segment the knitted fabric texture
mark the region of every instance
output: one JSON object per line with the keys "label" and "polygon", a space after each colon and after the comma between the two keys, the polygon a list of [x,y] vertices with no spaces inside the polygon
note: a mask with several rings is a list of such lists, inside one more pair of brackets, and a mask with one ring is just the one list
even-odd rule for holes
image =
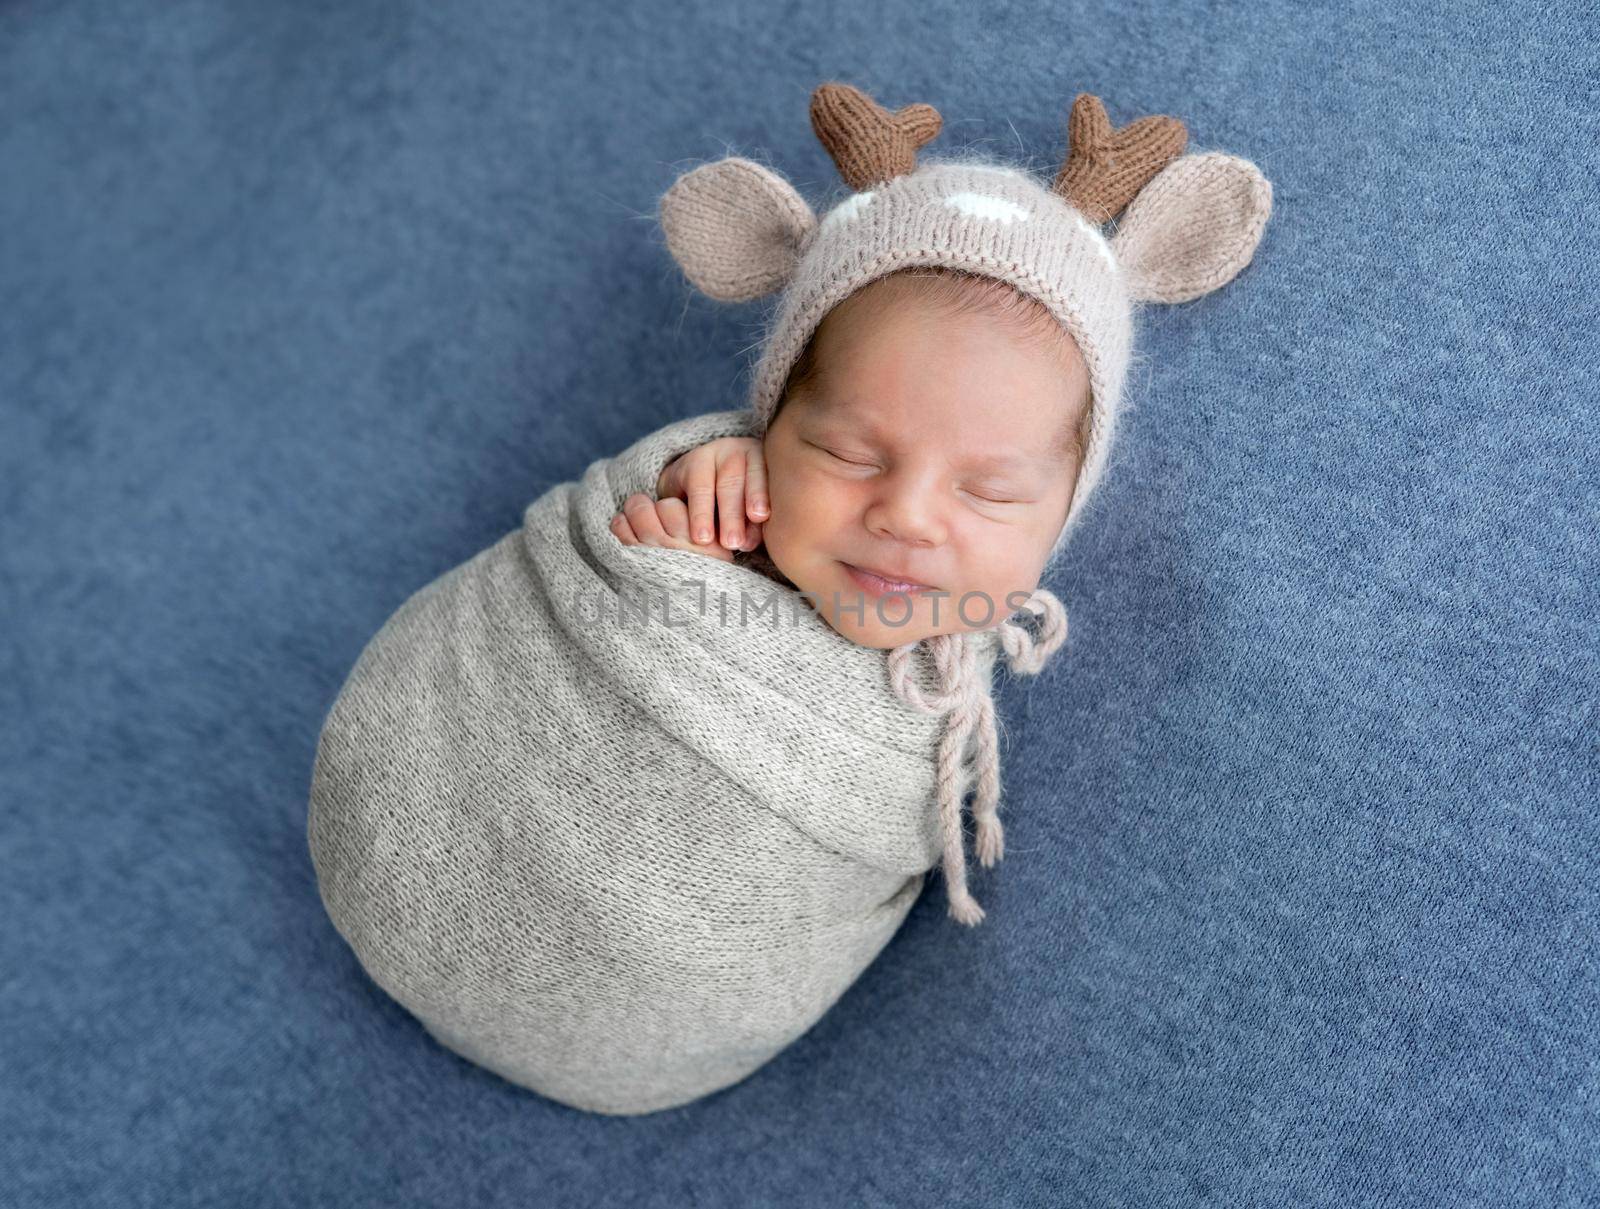
{"label": "knitted fabric texture", "polygon": [[[322,726],[311,788],[307,838],[326,911],[369,975],[447,1047],[515,1082],[575,1107],[606,1113],[643,1113],[684,1103],[746,1077],[807,1030],[862,972],[898,928],[960,824],[931,810],[941,779],[961,775],[949,756],[971,736],[992,743],[991,717],[958,685],[986,682],[1002,654],[1020,671],[1040,664],[1031,634],[1011,625],[973,636],[959,648],[961,667],[860,646],[836,633],[792,589],[752,569],[685,550],[622,545],[608,524],[630,494],[651,490],[666,463],[711,439],[751,433],[742,408],[674,422],[536,499],[517,530],[408,598],[365,647]],[[959,713],[956,740],[944,723]]]}
{"label": "knitted fabric texture", "polygon": [[[1188,134],[1176,118],[1154,114],[1114,129],[1099,98],[1079,93],[1068,118],[1068,154],[1050,188],[1020,168],[970,156],[918,160],[918,150],[938,134],[943,121],[933,107],[919,103],[891,112],[851,85],[828,81],[813,91],[812,127],[852,191],[820,217],[781,174],[737,155],[700,166],[681,175],[659,201],[668,248],[689,279],[711,298],[744,302],[780,289],[751,381],[749,405],[753,433],[764,435],[781,402],[789,374],[823,319],[838,304],[874,280],[902,269],[939,265],[1005,281],[1044,306],[1076,341],[1090,380],[1089,434],[1068,511],[1045,564],[1046,574],[1057,563],[1106,470],[1123,400],[1136,303],[1184,301],[1214,290],[1237,275],[1255,253],[1271,208],[1271,186],[1253,163],[1222,153],[1183,154]],[[990,864],[1004,849],[995,807],[999,773],[993,738],[993,700],[965,652],[971,633],[936,635],[921,642],[949,683],[932,702],[904,693],[913,708],[943,708],[949,727],[937,810],[946,824],[960,813],[962,743],[975,736],[978,795],[973,808],[979,858]],[[1029,606],[1042,620],[1038,646],[1021,660],[1038,671],[1065,639],[1067,619],[1060,601],[1041,587]],[[981,921],[984,913],[967,891],[959,851],[947,851],[945,871],[952,917],[969,924]],[[912,653],[908,646],[889,654],[894,677]],[[1110,237],[1100,228],[1127,206]]]}

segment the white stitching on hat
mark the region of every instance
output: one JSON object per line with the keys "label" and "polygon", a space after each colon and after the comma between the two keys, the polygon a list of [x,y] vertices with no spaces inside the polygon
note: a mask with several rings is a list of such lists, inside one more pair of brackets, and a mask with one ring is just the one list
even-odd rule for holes
{"label": "white stitching on hat", "polygon": [[1079,212],[1074,207],[1071,212],[1078,225],[1090,238],[1093,245],[1114,271],[1120,271],[1120,266],[1116,257],[1109,244],[1101,233]]}
{"label": "white stitching on hat", "polygon": [[1006,223],[1025,220],[1030,216],[1030,211],[1010,200],[989,195],[971,192],[960,192],[943,197],[943,203],[973,217],[990,219]]}
{"label": "white stitching on hat", "polygon": [[876,195],[875,189],[854,194],[838,204],[822,220],[822,226],[840,222],[849,222],[868,206]]}

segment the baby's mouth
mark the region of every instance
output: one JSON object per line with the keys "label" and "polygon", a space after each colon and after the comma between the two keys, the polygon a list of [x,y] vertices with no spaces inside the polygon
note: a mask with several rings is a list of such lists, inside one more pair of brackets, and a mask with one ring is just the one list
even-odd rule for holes
{"label": "baby's mouth", "polygon": [[893,579],[840,560],[840,564],[852,580],[865,591],[878,596],[897,593],[902,594],[916,594],[932,590],[931,586],[911,581]]}

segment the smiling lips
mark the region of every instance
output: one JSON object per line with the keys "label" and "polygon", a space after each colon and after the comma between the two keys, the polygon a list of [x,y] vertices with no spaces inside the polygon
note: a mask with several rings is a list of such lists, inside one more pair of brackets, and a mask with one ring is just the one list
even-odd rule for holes
{"label": "smiling lips", "polygon": [[876,595],[885,595],[893,593],[911,594],[928,590],[930,586],[877,573],[846,562],[840,562],[852,579],[865,590]]}

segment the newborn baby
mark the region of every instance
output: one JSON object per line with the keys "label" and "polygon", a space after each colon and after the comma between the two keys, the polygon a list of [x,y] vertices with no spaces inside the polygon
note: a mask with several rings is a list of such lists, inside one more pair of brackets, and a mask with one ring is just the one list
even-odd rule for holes
{"label": "newborn baby", "polygon": [[[1253,164],[1222,154],[1182,155],[1182,123],[1152,116],[1113,130],[1096,97],[1079,95],[1069,118],[1070,154],[1054,180],[972,157],[916,163],[941,123],[927,104],[887,111],[850,85],[824,83],[812,96],[812,123],[849,189],[820,215],[772,169],[735,155],[687,171],[660,200],[669,251],[694,284],[718,300],[749,301],[780,289],[745,408],[674,421],[536,498],[516,529],[411,595],[366,646],[323,724],[312,787],[307,836],[325,906],[369,974],[448,1048],[512,1081],[591,1112],[642,1113],[679,1105],[742,1080],[805,1033],[878,955],[939,867],[951,919],[972,926],[985,914],[967,887],[962,806],[971,784],[975,854],[988,867],[1003,854],[992,670],[1037,673],[1066,638],[1063,605],[1041,584],[1107,467],[1131,345],[1134,303],[1192,299],[1224,285],[1248,262],[1266,221],[1271,189]],[[700,607],[665,616],[687,583]],[[785,605],[746,619],[744,596]]]}
{"label": "newborn baby", "polygon": [[728,562],[766,546],[750,565],[813,595],[820,615],[841,634],[867,647],[892,648],[934,636],[992,627],[1033,594],[1069,510],[1088,434],[1090,380],[1076,343],[1040,304],[995,279],[922,266],[872,281],[829,312],[791,372],[765,439],[726,437],[683,455],[662,471],[657,499],[635,493],[612,522],[622,542],[696,551]]}

